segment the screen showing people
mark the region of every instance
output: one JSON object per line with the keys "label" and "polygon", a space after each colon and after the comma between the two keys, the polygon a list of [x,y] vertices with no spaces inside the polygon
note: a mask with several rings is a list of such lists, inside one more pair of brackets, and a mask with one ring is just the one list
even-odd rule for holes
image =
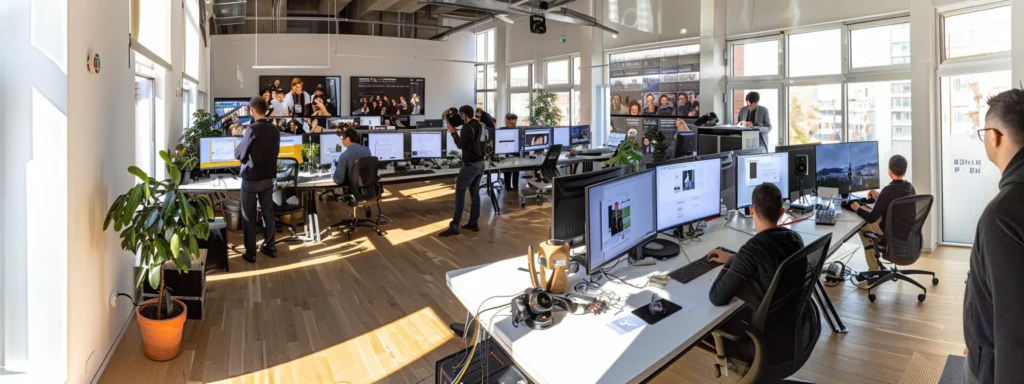
{"label": "screen showing people", "polygon": [[588,144],[590,141],[590,125],[582,125],[578,126],[570,126],[570,133],[571,145],[579,145]]}
{"label": "screen showing people", "polygon": [[441,132],[415,132],[410,134],[411,158],[442,158],[442,146]]}
{"label": "screen showing people", "polygon": [[[259,76],[259,82],[262,94],[273,107],[272,116],[300,116],[304,117],[319,116],[340,116],[340,110],[338,109],[340,77],[336,77],[300,75],[277,75],[267,76]],[[320,124],[321,128],[327,124]]]}
{"label": "screen showing people", "polygon": [[816,177],[817,187],[837,188],[842,193],[855,192],[879,188],[880,179],[879,170],[879,159],[877,142],[852,142],[854,143],[820,144],[815,147]]}
{"label": "screen showing people", "polygon": [[[789,185],[788,179],[789,175],[788,154],[784,153],[771,153],[759,155],[740,156],[736,159],[738,163],[736,188],[737,198],[737,207],[747,207],[752,204],[751,199],[754,189],[764,183],[774,184],[781,191],[788,191]],[[784,192],[783,197],[789,194]]]}
{"label": "screen showing people", "polygon": [[552,144],[558,145],[562,145],[564,147],[569,147],[571,144],[570,138],[571,136],[571,127],[556,127],[552,129]]}
{"label": "screen showing people", "polygon": [[516,129],[497,129],[494,134],[495,138],[494,149],[495,147],[495,154],[507,154],[518,153],[520,149],[519,144],[520,130]]}
{"label": "screen showing people", "polygon": [[618,257],[656,233],[654,211],[654,171],[647,171],[620,178],[587,188],[586,195],[589,222],[587,243],[588,271],[593,271]]}
{"label": "screen showing people", "polygon": [[545,149],[550,145],[550,129],[524,129],[524,149],[527,151],[533,151]]}
{"label": "screen showing people", "polygon": [[381,161],[392,161],[404,159],[404,133],[371,133],[367,135],[370,152]]}
{"label": "screen showing people", "polygon": [[721,159],[715,158],[706,160],[663,165],[656,168],[657,210],[657,228],[663,230],[699,220],[720,215],[720,177]]}
{"label": "screen showing people", "polygon": [[423,115],[425,108],[425,78],[377,77],[351,77],[351,115]]}

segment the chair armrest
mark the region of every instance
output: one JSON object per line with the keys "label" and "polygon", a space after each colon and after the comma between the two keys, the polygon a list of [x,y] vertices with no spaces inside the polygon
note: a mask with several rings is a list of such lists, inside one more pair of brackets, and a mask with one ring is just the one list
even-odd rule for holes
{"label": "chair armrest", "polygon": [[872,232],[866,232],[865,231],[864,236],[872,240],[879,241],[883,239],[882,235]]}

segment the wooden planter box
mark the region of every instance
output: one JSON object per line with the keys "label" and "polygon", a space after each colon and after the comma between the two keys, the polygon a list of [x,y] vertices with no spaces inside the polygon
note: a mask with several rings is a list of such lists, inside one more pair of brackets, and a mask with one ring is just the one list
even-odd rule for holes
{"label": "wooden planter box", "polygon": [[[207,250],[201,248],[199,257],[193,261],[188,273],[180,273],[172,262],[165,263],[164,281],[165,287],[171,288],[174,292],[170,292],[173,298],[180,300],[185,303],[187,310],[187,319],[202,320],[205,310],[205,303],[206,289],[205,282],[206,274],[205,270],[207,254]],[[150,286],[147,277],[142,286],[142,299],[146,300],[159,297],[158,291]]]}

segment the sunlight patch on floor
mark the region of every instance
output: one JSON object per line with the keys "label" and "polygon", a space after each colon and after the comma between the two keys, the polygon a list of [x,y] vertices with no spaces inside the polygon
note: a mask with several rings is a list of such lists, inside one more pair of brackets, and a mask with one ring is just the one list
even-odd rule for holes
{"label": "sunlight patch on floor", "polygon": [[319,250],[309,252],[312,255],[329,252],[344,247],[351,247],[337,253],[305,259],[299,262],[267,268],[240,272],[210,275],[206,277],[208,282],[220,281],[258,276],[312,266],[331,262],[357,255],[375,251],[376,247],[367,239],[357,240],[358,243],[345,242]]}
{"label": "sunlight patch on floor", "polygon": [[431,236],[445,229],[451,221],[448,219],[443,220],[408,230],[404,229],[392,229],[388,230],[388,235],[383,237],[386,239],[393,245],[397,245],[420,238],[424,236]]}

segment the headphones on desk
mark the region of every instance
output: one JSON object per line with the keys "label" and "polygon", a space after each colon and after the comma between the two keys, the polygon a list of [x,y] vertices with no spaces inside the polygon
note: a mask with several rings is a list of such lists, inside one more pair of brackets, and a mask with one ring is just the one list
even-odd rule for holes
{"label": "headphones on desk", "polygon": [[570,312],[574,312],[579,308],[577,304],[566,298],[553,295],[539,288],[529,288],[521,294],[512,299],[511,306],[513,326],[516,327],[521,323],[525,322],[528,327],[535,330],[540,330],[549,328],[555,323],[552,314],[555,309]]}

